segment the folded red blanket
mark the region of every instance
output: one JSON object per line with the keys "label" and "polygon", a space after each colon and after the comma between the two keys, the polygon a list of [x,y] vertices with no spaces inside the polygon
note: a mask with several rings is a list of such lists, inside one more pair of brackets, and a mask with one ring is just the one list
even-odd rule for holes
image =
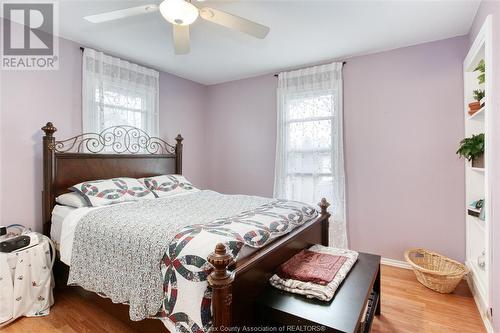
{"label": "folded red blanket", "polygon": [[325,285],[332,281],[341,267],[347,259],[346,257],[323,253],[316,252],[305,249],[300,252],[279,267],[277,274],[282,278],[316,283],[321,285]]}

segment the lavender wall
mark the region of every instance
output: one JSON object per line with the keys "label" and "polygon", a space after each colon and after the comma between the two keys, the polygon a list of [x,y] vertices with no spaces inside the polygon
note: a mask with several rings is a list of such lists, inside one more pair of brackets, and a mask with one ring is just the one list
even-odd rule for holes
{"label": "lavender wall", "polygon": [[[467,42],[466,36],[360,57],[349,59],[344,71],[345,139],[349,235],[352,248],[363,251],[378,253],[388,258],[401,259],[406,247],[421,246],[436,250],[462,261],[465,255],[465,239],[463,207],[464,199],[464,165],[454,154],[458,142],[463,136],[463,95],[462,63]],[[222,192],[272,195],[276,125],[276,78],[269,75],[208,87],[207,140],[210,144],[209,187]]]}
{"label": "lavender wall", "polygon": [[351,246],[362,251],[379,253],[388,258],[402,259],[404,250],[410,247],[427,247],[462,261],[465,257],[465,233],[463,207],[465,191],[464,182],[464,164],[455,154],[458,142],[464,137],[462,64],[467,38],[460,37],[362,57],[349,59],[344,72],[345,150],[346,154],[348,219]]}
{"label": "lavender wall", "polygon": [[175,136],[180,133],[184,137],[183,168],[183,174],[191,181],[198,186],[202,188],[206,187],[205,167],[201,158],[205,153],[205,127],[204,123],[205,115],[206,86],[166,73],[160,73],[160,137],[167,138],[170,142],[174,143]]}
{"label": "lavender wall", "polygon": [[[51,121],[57,126],[56,138],[66,138],[81,133],[81,52],[78,44],[61,38],[60,43],[60,69],[56,71],[5,71],[1,72],[0,131],[0,149],[1,153],[0,168],[0,191],[3,195],[0,201],[0,224],[20,223],[41,230],[41,141],[42,133],[40,129],[45,122]],[[165,73],[160,73],[160,136],[172,140],[179,132],[185,137],[184,172],[195,183],[204,186],[204,167],[199,162],[198,156],[203,153],[204,133],[203,119],[204,115],[205,86]]]}
{"label": "lavender wall", "polygon": [[60,71],[3,71],[1,81],[1,125],[0,132],[2,148],[1,169],[2,187],[0,191],[3,195],[0,212],[2,224],[20,223],[41,230],[41,191],[42,187],[41,178],[42,170],[41,153],[42,149],[41,142],[42,133],[40,129],[48,120],[52,121],[59,129],[57,135],[61,137],[68,137],[77,133],[81,126],[81,52],[77,44],[64,40],[60,40]]}
{"label": "lavender wall", "polygon": [[[474,20],[469,36],[469,44],[471,46],[487,15],[492,15],[492,21],[493,25],[492,34],[493,56],[491,65],[493,70],[492,83],[492,89],[495,93],[492,96],[492,110],[488,110],[491,114],[492,127],[494,130],[491,134],[492,145],[495,147],[500,147],[500,133],[497,132],[500,127],[500,99],[499,95],[500,81],[500,64],[499,60],[500,52],[500,46],[497,44],[500,39],[500,2],[494,1],[483,1],[480,6]],[[490,218],[492,229],[492,281],[500,281],[500,178],[500,150],[494,149],[491,153],[490,180],[492,188],[490,195],[492,214]],[[500,308],[500,288],[497,283],[492,283],[490,292],[492,296],[492,306],[494,309],[493,323],[496,330],[500,329],[500,316],[497,314]]]}
{"label": "lavender wall", "polygon": [[209,188],[225,193],[235,194],[240,193],[267,196],[272,196],[273,192],[276,131],[276,79],[271,75],[215,85],[208,87],[207,103],[206,135],[207,147],[207,176]]}

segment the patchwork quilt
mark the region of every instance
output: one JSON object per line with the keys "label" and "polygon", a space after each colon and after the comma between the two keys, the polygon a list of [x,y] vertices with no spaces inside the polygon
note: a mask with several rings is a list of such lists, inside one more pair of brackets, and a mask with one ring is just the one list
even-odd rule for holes
{"label": "patchwork quilt", "polygon": [[75,284],[110,298],[113,302],[130,303],[130,319],[139,320],[149,317],[160,318],[171,332],[207,332],[212,325],[211,304],[211,291],[206,280],[212,268],[206,259],[218,243],[224,243],[229,252],[237,259],[243,246],[258,249],[319,215],[314,207],[298,202],[240,195],[225,195],[210,191],[199,191],[178,196],[148,200],[96,210],[89,213],[80,221],[75,232],[69,279],[68,283]]}

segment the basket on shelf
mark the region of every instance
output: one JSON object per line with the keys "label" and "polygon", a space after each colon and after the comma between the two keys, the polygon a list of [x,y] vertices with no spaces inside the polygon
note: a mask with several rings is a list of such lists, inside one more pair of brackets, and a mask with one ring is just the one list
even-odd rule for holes
{"label": "basket on shelf", "polygon": [[469,273],[469,269],[464,265],[456,261],[434,252],[432,252],[422,248],[413,248],[415,249],[410,249],[405,252],[405,259],[411,266],[419,282],[425,286],[440,293],[452,293],[456,287],[465,275]]}

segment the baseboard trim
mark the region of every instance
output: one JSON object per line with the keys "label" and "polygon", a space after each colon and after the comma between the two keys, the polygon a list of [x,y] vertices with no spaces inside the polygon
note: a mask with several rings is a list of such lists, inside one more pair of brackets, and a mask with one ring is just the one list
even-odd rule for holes
{"label": "baseboard trim", "polygon": [[407,262],[383,257],[381,260],[381,264],[389,266],[401,268],[406,269],[412,269],[410,265]]}
{"label": "baseboard trim", "polygon": [[479,293],[476,288],[474,284],[474,282],[471,276],[467,276],[466,279],[467,283],[472,294],[477,308],[486,330],[489,333],[494,333],[494,330],[491,322],[487,316],[486,312],[488,311],[484,308],[484,303],[481,298],[478,294]]}

